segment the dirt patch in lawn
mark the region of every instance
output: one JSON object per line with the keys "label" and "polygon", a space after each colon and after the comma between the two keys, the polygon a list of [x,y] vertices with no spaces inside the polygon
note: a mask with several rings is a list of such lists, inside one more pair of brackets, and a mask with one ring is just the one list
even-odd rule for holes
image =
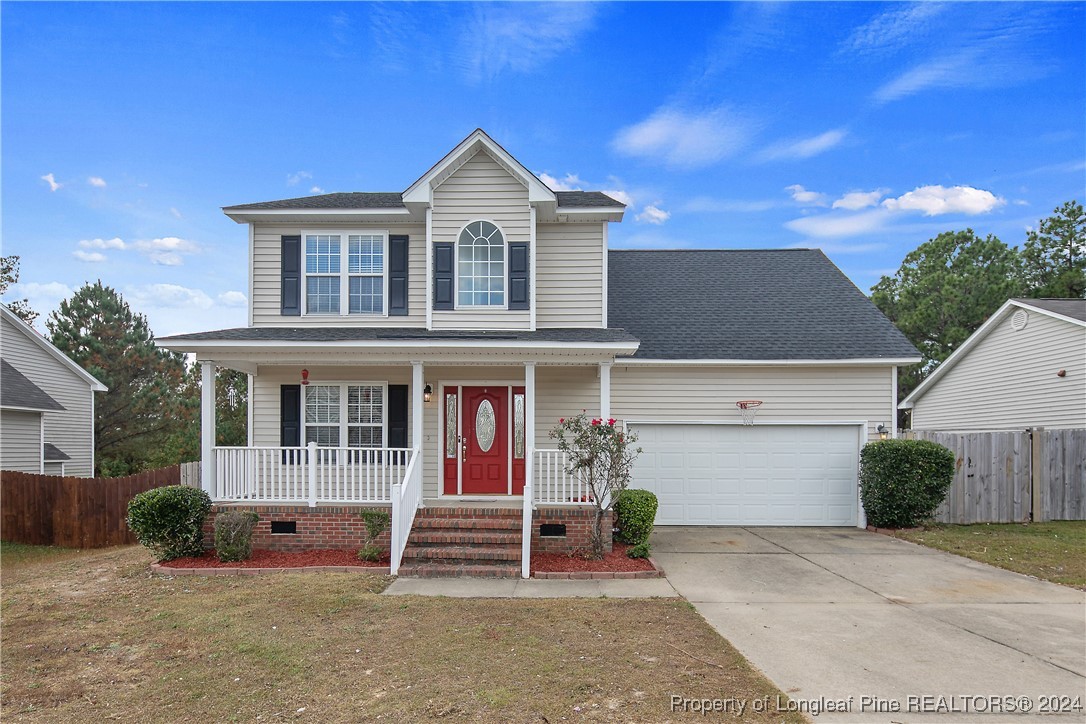
{"label": "dirt patch in lawn", "polygon": [[[4,572],[0,714],[4,721],[220,721],[224,720],[405,721],[445,718],[490,722],[705,720],[701,713],[671,711],[671,696],[775,701],[779,693],[683,601],[582,599],[537,600],[388,597],[377,595],[391,580],[388,576],[332,573],[244,577],[171,577],[149,574],[150,553],[137,547],[89,553],[76,560],[55,561]],[[751,714],[744,718],[754,721],[803,721],[797,714]]]}
{"label": "dirt patch in lawn", "polygon": [[177,568],[292,568],[314,566],[331,566],[388,567],[389,559],[387,555],[380,561],[375,562],[359,560],[355,550],[320,549],[290,552],[259,549],[253,550],[250,558],[244,561],[234,562],[221,562],[213,549],[198,557],[186,557],[161,562],[161,566]]}
{"label": "dirt patch in lawn", "polygon": [[629,558],[626,553],[629,546],[615,541],[612,551],[599,560],[587,559],[584,554],[568,554],[533,552],[531,556],[531,572],[618,572],[651,571],[655,570],[650,561],[644,558]]}
{"label": "dirt patch in lawn", "polygon": [[879,531],[903,539],[970,558],[978,561],[1060,584],[1086,590],[1086,521],[1054,521],[1046,523],[1010,524],[935,525],[920,528],[892,531]]}

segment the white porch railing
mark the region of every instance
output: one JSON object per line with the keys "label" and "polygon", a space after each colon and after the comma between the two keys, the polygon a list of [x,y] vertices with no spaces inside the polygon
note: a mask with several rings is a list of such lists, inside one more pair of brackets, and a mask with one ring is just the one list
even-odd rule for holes
{"label": "white porch railing", "polygon": [[588,487],[579,477],[566,472],[568,457],[564,452],[557,450],[544,450],[539,449],[535,451],[533,488],[534,504],[592,505]]}
{"label": "white porch railing", "polygon": [[324,448],[312,444],[306,447],[219,447],[214,450],[216,490],[211,493],[214,500],[259,503],[297,503],[315,506],[319,503],[390,503],[393,498],[393,487],[405,480],[413,451],[405,448]]}
{"label": "white porch railing", "polygon": [[416,513],[422,502],[422,471],[421,450],[415,449],[412,454],[402,483],[394,484],[392,490],[392,509],[390,573],[397,576]]}

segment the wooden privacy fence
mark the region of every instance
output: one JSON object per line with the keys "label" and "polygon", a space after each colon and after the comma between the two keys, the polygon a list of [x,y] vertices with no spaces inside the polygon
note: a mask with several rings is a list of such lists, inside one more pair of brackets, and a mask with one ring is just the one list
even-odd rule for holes
{"label": "wooden privacy fence", "polygon": [[950,449],[957,459],[955,476],[946,500],[936,511],[935,520],[948,523],[1015,522],[1086,519],[1086,429],[1052,430],[1035,429],[1032,433],[1027,431],[991,432],[942,432],[917,430],[907,433],[908,437],[933,441]]}
{"label": "wooden privacy fence", "polygon": [[176,465],[125,477],[111,478],[85,478],[52,476],[0,470],[0,538],[7,541],[38,545],[51,545],[76,548],[97,548],[138,542],[126,526],[127,504],[137,494],[149,489],[181,483],[181,466]]}

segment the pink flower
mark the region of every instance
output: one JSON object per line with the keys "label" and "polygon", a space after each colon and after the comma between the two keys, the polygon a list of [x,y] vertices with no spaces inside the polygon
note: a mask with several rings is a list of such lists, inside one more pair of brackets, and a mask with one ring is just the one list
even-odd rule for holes
{"label": "pink flower", "polygon": [[616,421],[614,418],[609,418],[608,421],[608,425],[613,426],[615,425]]}
{"label": "pink flower", "polygon": [[560,418],[560,424],[564,424],[565,422],[565,418]]}
{"label": "pink flower", "polygon": [[597,426],[601,423],[601,419],[594,419],[591,421],[591,425],[596,426]]}

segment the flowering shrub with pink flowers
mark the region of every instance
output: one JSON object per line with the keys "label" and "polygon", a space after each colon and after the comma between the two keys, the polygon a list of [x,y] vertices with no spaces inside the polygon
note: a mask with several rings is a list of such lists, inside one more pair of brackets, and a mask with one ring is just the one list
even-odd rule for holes
{"label": "flowering shrub with pink flowers", "polygon": [[630,480],[632,464],[642,449],[635,446],[637,438],[634,433],[623,431],[614,418],[591,418],[583,411],[577,416],[559,419],[559,424],[550,431],[549,436],[556,440],[558,449],[567,455],[566,472],[580,480],[588,494],[588,499],[595,507],[591,557],[598,559],[604,556],[603,515],[611,508],[615,495],[626,488]]}

